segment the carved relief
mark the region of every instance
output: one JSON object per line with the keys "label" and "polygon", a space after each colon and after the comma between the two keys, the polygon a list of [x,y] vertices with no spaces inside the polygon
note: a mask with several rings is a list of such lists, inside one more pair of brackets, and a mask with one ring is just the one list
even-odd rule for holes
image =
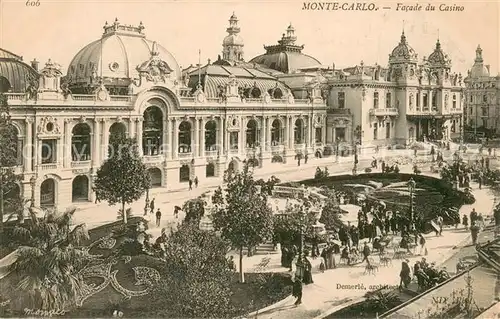
{"label": "carved relief", "polygon": [[56,118],[53,118],[52,116],[48,116],[46,117],[41,119],[38,126],[37,130],[38,134],[51,135],[57,135],[61,133],[60,131],[60,127],[58,123]]}
{"label": "carved relief", "polygon": [[140,75],[144,77],[147,81],[155,83],[161,82],[165,82],[170,75],[173,71],[170,67],[166,62],[159,58],[159,53],[157,49],[157,45],[155,41],[152,46],[151,53],[151,58],[138,67],[137,69]]}

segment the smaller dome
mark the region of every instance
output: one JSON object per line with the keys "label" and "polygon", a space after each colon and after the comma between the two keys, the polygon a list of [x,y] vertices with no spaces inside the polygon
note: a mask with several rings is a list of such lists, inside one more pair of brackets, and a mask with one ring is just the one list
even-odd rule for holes
{"label": "smaller dome", "polygon": [[21,93],[25,92],[31,85],[35,85],[39,78],[39,73],[31,66],[23,62],[21,57],[6,50],[0,48],[0,92],[5,93],[3,92]]}
{"label": "smaller dome", "polygon": [[482,55],[482,50],[479,44],[476,50],[476,57],[475,62],[470,72],[470,77],[489,77],[490,75],[489,69],[483,63],[484,61]]}
{"label": "smaller dome", "polygon": [[448,56],[443,51],[440,44],[439,40],[437,40],[435,49],[434,50],[429,56],[427,60],[430,65],[433,66],[448,66],[452,63],[451,62]]}
{"label": "smaller dome", "polygon": [[225,37],[223,41],[223,45],[244,46],[244,41],[242,37],[237,34],[229,34],[229,35]]}
{"label": "smaller dome", "polygon": [[418,56],[413,48],[411,48],[406,39],[406,37],[403,30],[399,44],[394,48],[392,52],[389,56],[389,62],[406,62],[410,61],[412,62],[416,62]]}
{"label": "smaller dome", "polygon": [[490,75],[490,73],[486,66],[485,66],[482,64],[474,64],[470,72],[470,77],[476,78],[479,77],[489,77]]}

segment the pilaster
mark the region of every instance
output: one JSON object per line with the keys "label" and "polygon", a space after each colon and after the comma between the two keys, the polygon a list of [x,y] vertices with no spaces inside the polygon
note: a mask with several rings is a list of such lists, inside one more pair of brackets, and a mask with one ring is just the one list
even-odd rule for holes
{"label": "pilaster", "polygon": [[72,124],[73,120],[68,118],[64,120],[64,131],[63,142],[64,146],[63,163],[63,167],[65,168],[69,168],[71,167],[72,157]]}
{"label": "pilaster", "polygon": [[136,118],[135,123],[136,130],[135,133],[137,143],[138,147],[138,151],[140,156],[143,156],[143,137],[142,139],[143,133],[143,118]]}
{"label": "pilaster", "polygon": [[206,122],[205,118],[202,117],[200,120],[201,124],[200,125],[199,139],[200,143],[199,148],[200,157],[205,157],[205,128]]}
{"label": "pilaster", "polygon": [[24,163],[23,163],[25,171],[30,172],[34,171],[33,170],[33,122],[34,122],[32,118],[26,118],[25,121],[26,128],[25,141],[23,149]]}
{"label": "pilaster", "polygon": [[106,119],[102,118],[101,121],[101,126],[102,130],[101,137],[101,148],[100,152],[101,156],[100,158],[105,161],[108,157],[109,139],[109,127],[110,129],[109,119]]}
{"label": "pilaster", "polygon": [[178,122],[176,118],[174,118],[172,119],[173,123],[173,143],[172,145],[173,159],[177,159],[178,157],[178,124],[177,124]]}
{"label": "pilaster", "polygon": [[93,132],[92,149],[91,158],[92,156],[92,166],[96,168],[100,166],[100,151],[99,153],[100,147],[100,136],[101,138],[100,131],[100,124],[98,119],[94,119],[94,128]]}
{"label": "pilaster", "polygon": [[271,132],[270,119],[267,115],[265,118],[266,125],[265,136],[266,134],[265,151],[270,151],[271,141]]}
{"label": "pilaster", "polygon": [[165,132],[166,130],[167,138],[166,143],[167,143],[166,147],[167,153],[167,159],[170,160],[172,159],[173,155],[173,128],[172,119],[168,118],[166,122],[166,127]]}
{"label": "pilaster", "polygon": [[201,146],[200,139],[200,124],[199,119],[195,117],[193,121],[194,121],[194,131],[192,131],[191,138],[192,143],[193,141],[193,134],[194,136],[194,145],[191,149],[193,156],[196,157],[201,156],[200,147]]}

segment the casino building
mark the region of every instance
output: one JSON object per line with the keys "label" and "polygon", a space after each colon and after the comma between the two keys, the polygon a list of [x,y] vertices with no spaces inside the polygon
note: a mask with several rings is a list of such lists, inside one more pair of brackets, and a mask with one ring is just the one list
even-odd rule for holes
{"label": "casino building", "polygon": [[140,151],[152,177],[152,187],[182,188],[192,178],[197,176],[201,183],[212,178],[222,179],[223,173],[229,166],[237,170],[245,159],[260,167],[273,167],[294,159],[297,154],[323,152],[326,130],[326,105],[321,96],[320,83],[303,74],[299,76],[287,75],[287,81],[278,79],[273,73],[287,73],[319,63],[314,59],[301,53],[302,47],[296,46],[293,27],[289,28],[277,47],[260,57],[276,68],[283,68],[281,72],[253,63],[245,63],[243,53],[244,43],[239,33],[238,20],[234,13],[229,20],[228,35],[224,38],[222,56],[212,63],[183,72],[172,54],[159,44],[146,38],[143,24],[136,26],[124,25],[117,20],[111,25],[106,24],[101,38],[83,47],[73,58],[66,74],[62,73],[61,66],[49,60],[41,69],[36,59],[27,65],[21,57],[5,50],[0,51],[0,87],[2,92],[7,92],[12,117],[17,130],[19,162],[16,172],[24,176],[17,192],[34,199],[36,205],[66,207],[73,202],[93,200],[92,183],[97,170],[106,158],[110,138],[119,133],[137,139]]}
{"label": "casino building", "polygon": [[422,136],[447,138],[459,133],[462,111],[461,76],[451,73],[451,64],[438,41],[433,52],[421,64],[403,33],[400,41],[389,56],[389,67],[360,65],[342,69],[322,65],[317,59],[302,52],[305,46],[298,45],[293,26],[289,26],[276,44],[264,46],[266,52],[246,62],[237,16],[230,17],[220,56],[212,61],[182,69],[171,53],[158,43],[146,38],[144,25],[132,26],[118,22],[104,25],[102,36],[77,52],[64,75],[59,64],[49,60],[42,68],[36,60],[27,65],[19,55],[0,49],[0,92],[6,93],[17,132],[19,164],[15,171],[23,177],[18,189],[13,192],[35,200],[35,205],[67,207],[73,202],[93,201],[92,183],[97,170],[106,158],[110,139],[117,135],[126,135],[137,140],[140,151],[152,177],[152,186],[173,189],[184,188],[187,182],[196,176],[202,185],[208,179],[222,179],[224,171],[229,168],[237,169],[247,160],[257,167],[271,171],[303,154],[313,158],[368,150],[376,146],[404,145]]}
{"label": "casino building", "polygon": [[484,134],[484,130],[498,133],[500,126],[500,73],[496,76],[490,75],[490,66],[484,63],[481,47],[478,45],[476,52],[476,57],[473,65],[464,81],[465,83],[465,116],[466,120],[465,125],[470,129],[469,134],[474,134],[473,130],[480,131]]}

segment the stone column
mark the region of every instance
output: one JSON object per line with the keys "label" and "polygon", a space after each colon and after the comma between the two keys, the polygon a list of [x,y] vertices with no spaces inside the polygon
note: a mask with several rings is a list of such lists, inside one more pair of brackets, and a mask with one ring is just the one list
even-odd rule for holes
{"label": "stone column", "polygon": [[262,116],[261,123],[260,136],[260,142],[261,148],[263,151],[266,144],[266,135],[267,127],[266,122],[267,120],[263,117]]}
{"label": "stone column", "polygon": [[101,134],[101,147],[100,151],[101,155],[100,157],[103,161],[104,160],[108,158],[109,135],[109,120],[107,119],[101,119],[101,129],[102,127]]}
{"label": "stone column", "polygon": [[170,160],[172,159],[172,153],[173,155],[172,148],[172,135],[173,137],[172,130],[172,121],[169,117],[166,121],[166,126],[165,131],[167,135],[167,137],[165,141],[162,143],[166,143],[166,147],[164,148],[167,154],[167,159]]}
{"label": "stone column", "polygon": [[243,117],[242,116],[240,124],[239,139],[239,144],[238,151],[239,149],[239,154],[244,154],[244,153],[246,149],[246,127],[245,118]]}
{"label": "stone column", "polygon": [[325,126],[323,126],[321,127],[322,133],[322,143],[325,144],[326,144],[327,128],[326,124]]}
{"label": "stone column", "polygon": [[294,136],[294,122],[293,124],[294,117],[292,116],[288,119],[289,125],[288,123],[289,135],[289,142],[290,148],[294,148],[294,141],[295,143]]}
{"label": "stone column", "polygon": [[173,159],[177,159],[178,157],[178,127],[176,118],[173,118],[172,122],[173,126],[173,136],[172,141],[173,139],[172,149],[173,155]]}
{"label": "stone column", "polygon": [[138,118],[134,121],[136,121],[136,130],[135,134],[137,142],[139,155],[141,156],[145,155],[143,153],[143,137],[142,139],[143,133],[143,118]]}
{"label": "stone column", "polygon": [[98,119],[94,119],[94,128],[93,133],[92,150],[91,154],[92,160],[92,166],[96,167],[100,166],[100,151],[99,153],[100,147],[100,128],[99,121]]}
{"label": "stone column", "polygon": [[205,157],[205,124],[206,126],[205,118],[202,117],[200,120],[200,139],[199,137],[200,142],[200,146],[198,147],[200,151],[200,157]]}
{"label": "stone column", "polygon": [[63,165],[66,169],[67,168],[71,167],[72,157],[72,133],[71,126],[72,120],[70,119],[65,119],[64,122],[64,153]]}
{"label": "stone column", "polygon": [[265,150],[268,151],[270,150],[271,142],[271,130],[270,119],[267,115],[266,118],[266,145]]}
{"label": "stone column", "polygon": [[201,124],[200,125],[200,130],[199,134],[200,138],[199,137],[200,144],[199,148],[200,152],[200,157],[205,157],[205,128],[206,122],[205,118],[202,117],[200,120]]}
{"label": "stone column", "polygon": [[284,136],[282,138],[283,143],[284,143],[286,148],[288,148],[290,147],[289,142],[289,129],[288,124],[289,126],[289,121],[288,117],[285,117],[285,122],[283,130]]}
{"label": "stone column", "polygon": [[193,134],[194,136],[194,147],[191,148],[192,153],[194,157],[200,156],[201,155],[200,152],[200,122],[198,118],[194,118],[194,131],[192,131],[191,137],[191,141],[193,144]]}
{"label": "stone column", "polygon": [[26,127],[25,142],[23,147],[24,149],[24,169],[29,172],[33,171],[33,119],[29,118],[28,117],[25,121]]}
{"label": "stone column", "polygon": [[129,118],[129,137],[131,138],[135,138],[135,127],[136,129],[135,120],[133,118]]}
{"label": "stone column", "polygon": [[224,143],[221,147],[220,152],[221,156],[223,154],[229,154],[230,146],[230,134],[228,130],[227,118],[221,118],[221,122],[220,120],[221,125],[221,129],[223,133],[224,137]]}
{"label": "stone column", "polygon": [[36,140],[36,149],[37,147],[36,162],[39,168],[42,163],[42,144],[43,144],[41,140],[40,140],[37,135]]}

